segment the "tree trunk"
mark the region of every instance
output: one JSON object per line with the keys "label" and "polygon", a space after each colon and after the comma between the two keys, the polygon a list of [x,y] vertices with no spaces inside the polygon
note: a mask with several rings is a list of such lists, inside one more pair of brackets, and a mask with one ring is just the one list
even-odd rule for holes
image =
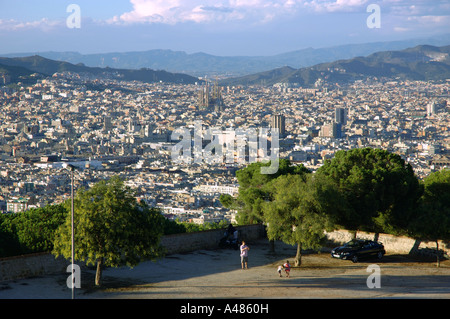
{"label": "tree trunk", "polygon": [[437,267],[440,267],[440,263],[439,250],[439,244],[437,239],[436,242],[436,249],[437,263]]}
{"label": "tree trunk", "polygon": [[299,243],[297,245],[297,253],[295,259],[295,266],[301,266],[301,256],[302,258],[301,249],[302,245],[303,244]]}
{"label": "tree trunk", "polygon": [[379,232],[376,232],[374,236],[374,237],[373,241],[376,242],[378,242],[379,238]]}
{"label": "tree trunk", "polygon": [[270,240],[269,243],[269,249],[270,253],[274,253],[275,251],[275,242],[274,240]]}
{"label": "tree trunk", "polygon": [[97,267],[95,280],[95,284],[96,286],[100,286],[101,285],[101,281],[103,266],[103,259],[102,257],[98,259],[97,260]]}
{"label": "tree trunk", "polygon": [[357,237],[357,230],[353,230],[355,231],[351,231],[352,239],[356,239]]}

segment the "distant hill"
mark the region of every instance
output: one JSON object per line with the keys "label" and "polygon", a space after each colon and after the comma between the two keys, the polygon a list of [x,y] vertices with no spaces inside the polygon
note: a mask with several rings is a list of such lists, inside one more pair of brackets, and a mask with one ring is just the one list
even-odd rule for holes
{"label": "distant hill", "polygon": [[12,83],[25,80],[25,82],[29,82],[26,80],[29,79],[31,75],[36,73],[26,68],[18,66],[5,65],[0,63],[0,75],[5,74],[9,76]]}
{"label": "distant hill", "polygon": [[318,64],[311,67],[297,69],[289,68],[279,68],[250,75],[222,80],[219,84],[226,85],[272,85],[276,83],[297,83],[302,86],[308,87],[313,85],[319,78],[325,80],[329,83],[348,83],[348,82],[369,77],[377,77],[396,78],[414,80],[441,80],[450,79],[450,46],[438,47],[426,45],[422,45],[399,51],[386,51],[374,53],[366,57],[357,57],[350,59]]}
{"label": "distant hill", "polygon": [[186,74],[176,73],[171,73],[166,71],[147,69],[149,68],[133,69],[117,69],[111,68],[89,67],[82,64],[74,64],[62,61],[57,61],[34,55],[34,56],[10,58],[0,57],[0,68],[3,67],[3,70],[13,78],[21,74],[38,73],[44,75],[50,76],[54,74],[67,71],[79,74],[90,74],[99,77],[115,77],[124,80],[131,81],[135,80],[149,83],[162,81],[172,83],[194,84],[200,80],[197,78]]}
{"label": "distant hill", "polygon": [[41,52],[4,54],[0,56],[9,57],[20,57],[38,55],[49,59],[68,62],[74,64],[82,63],[86,66],[93,67],[127,69],[149,68],[155,70],[165,70],[169,72],[174,72],[188,74],[195,76],[206,76],[210,77],[221,76],[241,76],[288,66],[294,68],[302,68],[322,63],[368,55],[379,51],[400,50],[426,43],[437,46],[448,45],[450,41],[450,35],[443,36],[426,39],[414,39],[402,41],[393,41],[358,44],[351,44],[322,48],[309,48],[268,56],[218,56],[200,52],[189,54],[183,51],[161,50],[152,50],[137,52],[121,52],[90,54],[81,54],[77,52]]}
{"label": "distant hill", "polygon": [[[322,79],[330,83],[344,83],[369,77],[380,77],[419,80],[437,80],[450,79],[450,46],[444,46],[440,47],[428,45],[421,45],[397,51],[384,51],[373,53],[367,56],[361,56],[324,63],[320,63],[309,67],[295,68],[288,66],[277,67],[267,71],[259,72],[238,77],[224,79],[218,82],[222,85],[272,85],[276,83],[297,83],[302,86],[307,87],[313,86],[318,79]],[[114,77],[129,81],[137,80],[144,82],[160,82],[191,84],[202,81],[195,77],[190,75],[146,68],[134,69],[124,69],[105,67],[90,67],[81,63],[75,64],[63,61],[57,61],[35,55],[33,56],[9,58],[0,57],[0,73],[5,73],[10,75],[13,81],[29,76],[33,73],[50,76],[57,72],[69,71],[80,74],[90,74],[97,77]],[[204,64],[214,63],[208,59],[215,60],[214,56],[198,53],[202,56]],[[161,56],[165,52],[161,50]]]}

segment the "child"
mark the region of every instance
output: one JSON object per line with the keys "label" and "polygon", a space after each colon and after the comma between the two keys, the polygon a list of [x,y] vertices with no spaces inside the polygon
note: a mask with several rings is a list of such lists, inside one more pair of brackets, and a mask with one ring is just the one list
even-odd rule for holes
{"label": "child", "polygon": [[290,275],[290,267],[291,267],[288,260],[287,260],[285,264],[283,266],[284,270],[285,268],[286,275],[289,279]]}
{"label": "child", "polygon": [[282,273],[283,266],[279,265],[281,266],[278,266],[278,268],[277,272],[278,272],[280,277],[282,277],[281,271]]}

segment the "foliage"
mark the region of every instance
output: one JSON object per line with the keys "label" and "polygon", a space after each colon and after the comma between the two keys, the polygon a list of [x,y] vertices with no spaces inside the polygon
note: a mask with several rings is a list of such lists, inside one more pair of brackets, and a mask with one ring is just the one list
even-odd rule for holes
{"label": "foliage", "polygon": [[239,207],[237,207],[237,203],[234,199],[232,195],[228,194],[221,194],[219,198],[219,200],[223,206],[229,209],[231,209],[235,210]]}
{"label": "foliage", "polygon": [[378,149],[365,148],[337,152],[332,160],[327,160],[323,166],[318,169],[317,174],[330,178],[338,187],[348,204],[348,211],[336,221],[343,227],[350,230],[382,231],[390,233],[405,233],[413,217],[413,211],[416,206],[421,195],[422,189],[410,165],[406,163],[399,155]]}
{"label": "foliage", "polygon": [[14,256],[18,255],[23,254],[19,240],[14,227],[12,214],[0,214],[0,257],[5,257]]}
{"label": "foliage", "polygon": [[172,223],[176,223],[178,226],[179,233],[187,233],[203,231],[209,230],[222,229],[226,228],[229,224],[229,222],[228,221],[224,219],[219,222],[207,222],[203,224],[197,224],[189,222],[172,221]]}
{"label": "foliage", "polygon": [[335,210],[344,205],[340,194],[334,184],[325,179],[310,174],[305,177],[298,175],[291,175],[290,174],[280,176],[269,183],[272,199],[264,204],[264,216],[268,226],[267,229],[269,239],[273,240],[280,239],[284,242],[292,245],[297,244],[299,247],[297,251],[296,261],[296,265],[301,264],[301,248],[312,249],[316,249],[320,248],[325,237],[324,231],[333,229]]}
{"label": "foliage", "polygon": [[53,244],[56,230],[63,222],[68,213],[63,204],[57,205],[50,205],[40,208],[34,208],[24,212],[13,214],[4,214],[0,215],[0,235],[1,241],[0,254],[2,257],[11,256],[22,254],[50,251],[53,249]]}
{"label": "foliage", "polygon": [[424,188],[424,192],[418,209],[416,217],[412,223],[412,235],[413,235],[432,240],[450,240],[450,170],[444,170],[432,173],[423,180]]}
{"label": "foliage", "polygon": [[[150,259],[162,256],[160,241],[164,227],[164,216],[157,210],[148,208],[143,202],[137,202],[131,189],[125,186],[122,180],[118,177],[114,177],[109,180],[99,182],[88,190],[79,190],[74,201],[75,247],[75,260],[85,261],[87,265],[97,263],[97,279],[103,266],[117,267],[126,265],[132,267],[145,259]],[[71,255],[71,219],[69,214],[64,224],[58,229],[54,245],[54,255],[63,255],[68,259]],[[99,281],[95,280],[98,286]]]}
{"label": "foliage", "polygon": [[450,170],[444,170],[432,173],[423,180],[424,188],[424,192],[422,197],[414,219],[411,223],[410,235],[424,239],[436,241],[437,262],[437,266],[439,266],[439,251],[438,240],[442,240],[446,241],[450,240]]}
{"label": "foliage", "polygon": [[186,231],[186,227],[182,224],[176,221],[165,218],[164,221],[164,235],[176,234],[181,233],[185,233]]}
{"label": "foliage", "polygon": [[311,172],[302,165],[298,166],[292,165],[289,160],[284,159],[280,159],[278,171],[274,174],[261,174],[261,167],[266,166],[270,166],[270,162],[266,163],[256,162],[258,163],[252,163],[245,168],[236,172],[236,176],[239,184],[239,193],[235,202],[231,202],[229,197],[222,197],[221,200],[222,204],[238,208],[238,224],[250,224],[264,221],[263,210],[263,205],[265,201],[270,200],[270,189],[268,185],[270,181],[282,175],[290,174],[304,176]]}

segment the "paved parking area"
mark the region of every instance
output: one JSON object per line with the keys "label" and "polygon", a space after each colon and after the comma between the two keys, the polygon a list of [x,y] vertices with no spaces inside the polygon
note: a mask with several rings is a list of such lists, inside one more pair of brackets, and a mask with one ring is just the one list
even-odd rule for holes
{"label": "paved parking area", "polygon": [[[349,261],[332,259],[328,253],[312,254],[304,255],[301,267],[293,267],[290,278],[279,277],[276,270],[278,265],[289,259],[292,263],[296,248],[280,243],[276,243],[275,253],[270,252],[267,239],[248,243],[251,249],[249,255],[249,269],[241,270],[239,251],[223,249],[195,251],[191,253],[170,255],[156,262],[144,262],[133,268],[105,269],[104,274],[104,286],[100,289],[93,287],[95,270],[91,269],[82,272],[82,289],[76,289],[75,294],[76,299],[213,299],[217,298],[240,299],[318,299],[395,298],[450,299],[450,260],[443,261],[440,268],[436,267],[434,262],[417,261],[401,256],[387,254],[382,260],[367,261],[354,264]],[[66,275],[62,274],[0,283],[0,299],[71,299],[71,290],[66,287]],[[379,288],[368,288],[368,277],[376,273],[368,272],[368,267],[375,264],[379,266]],[[370,282],[376,283],[371,276]]]}

